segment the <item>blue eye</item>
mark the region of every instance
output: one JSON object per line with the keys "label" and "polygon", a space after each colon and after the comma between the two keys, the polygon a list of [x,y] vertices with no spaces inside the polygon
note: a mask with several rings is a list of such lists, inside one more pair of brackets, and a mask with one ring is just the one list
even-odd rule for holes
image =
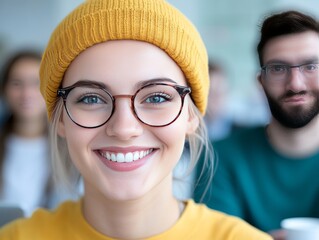
{"label": "blue eye", "polygon": [[104,104],[105,102],[104,100],[99,97],[95,95],[88,95],[81,97],[78,101],[78,103],[82,103],[91,105],[96,104]]}
{"label": "blue eye", "polygon": [[165,102],[170,100],[172,98],[168,95],[163,93],[154,93],[153,95],[146,98],[145,102],[148,103],[156,104]]}

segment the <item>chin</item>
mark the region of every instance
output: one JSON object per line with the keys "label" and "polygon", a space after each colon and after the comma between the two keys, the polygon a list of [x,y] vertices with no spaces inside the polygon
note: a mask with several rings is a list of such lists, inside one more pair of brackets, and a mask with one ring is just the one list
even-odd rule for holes
{"label": "chin", "polygon": [[133,189],[117,189],[119,190],[115,190],[108,193],[104,193],[103,195],[107,198],[113,201],[124,202],[129,201],[133,201],[141,198],[147,193],[140,190],[142,189],[136,189],[136,191]]}
{"label": "chin", "polygon": [[94,191],[99,192],[98,195],[103,195],[101,196],[112,201],[131,201],[142,198],[144,196],[150,191],[150,186],[145,185],[145,181],[150,182],[150,180],[140,179],[138,182],[137,179],[132,180],[134,176],[131,176],[131,178],[113,179],[109,179],[106,184],[102,180]]}

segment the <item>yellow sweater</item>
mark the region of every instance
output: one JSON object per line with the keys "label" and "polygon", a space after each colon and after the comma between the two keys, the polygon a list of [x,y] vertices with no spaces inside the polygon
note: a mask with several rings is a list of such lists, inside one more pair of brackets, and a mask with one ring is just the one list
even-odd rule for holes
{"label": "yellow sweater", "polygon": [[[69,201],[62,204],[58,209],[53,212],[41,209],[36,211],[31,218],[25,219],[20,219],[6,225],[0,231],[0,239],[3,240],[109,240],[113,239],[103,235],[90,226],[85,220],[81,211],[81,201],[77,202],[71,202]],[[184,212],[178,222],[167,231],[147,239],[148,240],[232,240],[269,240],[273,238],[254,228],[241,220],[207,208],[205,205],[196,204],[191,200],[189,200]]]}

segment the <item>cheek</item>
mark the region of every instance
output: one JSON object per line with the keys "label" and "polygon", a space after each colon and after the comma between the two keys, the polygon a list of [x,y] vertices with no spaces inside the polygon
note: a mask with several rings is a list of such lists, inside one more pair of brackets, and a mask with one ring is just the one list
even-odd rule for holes
{"label": "cheek", "polygon": [[90,134],[83,134],[85,133],[81,131],[73,132],[75,133],[71,133],[69,132],[73,130],[70,128],[68,129],[71,129],[66,131],[66,139],[67,139],[66,143],[68,147],[69,154],[72,162],[76,167],[83,177],[84,176],[91,175],[92,169],[95,169],[95,160],[94,162],[95,157],[90,146],[91,138]]}
{"label": "cheek", "polygon": [[162,142],[167,143],[167,145],[171,145],[178,141],[184,141],[185,139],[185,129],[180,126],[176,125],[177,124],[174,124],[164,127],[161,129],[157,128],[155,133],[156,135]]}
{"label": "cheek", "polygon": [[73,123],[67,115],[68,114],[63,114],[63,136],[66,140],[71,158],[73,162],[79,161],[80,157],[85,159],[92,153],[89,151],[90,147],[90,142],[91,142],[95,135],[95,130],[93,129],[88,129],[82,128]]}
{"label": "cheek", "polygon": [[315,81],[311,82],[311,83],[309,88],[312,90],[313,90],[318,93],[319,89],[319,84],[318,83],[319,81]]}
{"label": "cheek", "polygon": [[20,95],[20,91],[10,88],[9,87],[6,91],[5,97],[6,97],[8,103],[10,104],[14,104],[18,98],[19,98],[21,94]]}
{"label": "cheek", "polygon": [[184,147],[185,139],[185,135],[184,131],[179,131],[178,128],[180,127],[171,125],[172,126],[163,127],[163,129],[158,129],[156,135],[157,139],[161,142],[161,147],[160,151],[161,155],[160,154],[160,159],[164,161],[165,163],[163,166],[165,170],[171,171],[177,164],[182,155]]}
{"label": "cheek", "polygon": [[272,97],[273,99],[277,99],[279,96],[283,94],[283,91],[281,91],[281,87],[279,86],[264,86],[266,85],[263,86],[265,94],[268,96]]}
{"label": "cheek", "polygon": [[37,90],[38,91],[35,91],[33,95],[34,95],[35,99],[37,99],[39,102],[39,104],[43,105],[41,104],[45,105],[45,101],[41,93]]}
{"label": "cheek", "polygon": [[174,122],[172,124],[165,127],[159,128],[155,128],[153,132],[156,136],[162,143],[166,149],[167,151],[168,149],[169,154],[173,154],[179,157],[181,154],[183,150],[186,136],[187,128],[187,116],[181,114],[181,116]]}

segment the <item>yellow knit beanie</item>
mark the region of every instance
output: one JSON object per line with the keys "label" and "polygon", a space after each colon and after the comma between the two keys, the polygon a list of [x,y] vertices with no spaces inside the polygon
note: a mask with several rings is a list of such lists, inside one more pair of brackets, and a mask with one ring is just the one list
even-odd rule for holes
{"label": "yellow knit beanie", "polygon": [[48,115],[50,119],[57,100],[57,90],[60,86],[65,72],[70,64],[82,51],[95,44],[111,40],[118,40],[125,39],[144,41],[156,45],[167,53],[179,66],[183,72],[192,91],[191,96],[196,105],[203,115],[206,109],[209,85],[208,66],[208,58],[205,46],[199,34],[196,29],[188,19],[178,10],[163,0],[87,0],[70,13],[56,28],[51,37],[43,56],[40,71],[41,84],[40,88],[46,102]]}

